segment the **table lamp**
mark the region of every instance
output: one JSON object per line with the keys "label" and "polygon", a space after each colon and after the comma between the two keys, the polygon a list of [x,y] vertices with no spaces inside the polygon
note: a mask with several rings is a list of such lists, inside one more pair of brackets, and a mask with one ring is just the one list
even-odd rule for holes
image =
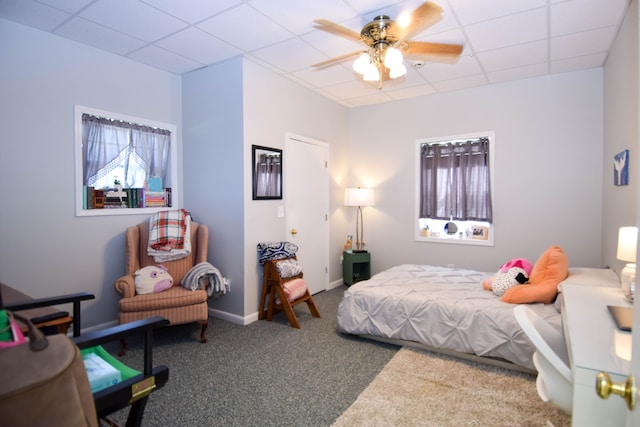
{"label": "table lamp", "polygon": [[364,248],[364,236],[363,229],[362,206],[374,206],[374,194],[373,189],[366,189],[358,187],[359,188],[349,188],[345,189],[345,193],[344,206],[353,206],[357,207],[356,226],[356,248],[353,252],[357,253],[368,252],[362,248]]}
{"label": "table lamp", "polygon": [[620,274],[623,293],[628,300],[632,299],[630,287],[630,282],[635,281],[636,269],[637,241],[638,231],[638,227],[620,227],[618,236],[617,259],[628,262],[622,270]]}

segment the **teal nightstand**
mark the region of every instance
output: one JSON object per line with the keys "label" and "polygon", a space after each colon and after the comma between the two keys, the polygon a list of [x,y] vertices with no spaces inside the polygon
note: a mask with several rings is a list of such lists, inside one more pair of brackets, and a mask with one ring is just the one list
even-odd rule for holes
{"label": "teal nightstand", "polygon": [[343,280],[346,286],[350,286],[356,282],[369,279],[371,275],[370,260],[370,253],[368,252],[357,253],[349,252],[343,252]]}

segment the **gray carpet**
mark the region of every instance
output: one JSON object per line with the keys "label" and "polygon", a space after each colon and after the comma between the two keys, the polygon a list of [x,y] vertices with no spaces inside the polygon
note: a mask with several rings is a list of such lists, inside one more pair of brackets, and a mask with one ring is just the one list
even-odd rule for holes
{"label": "gray carpet", "polygon": [[[144,426],[329,426],[346,410],[396,353],[398,347],[340,334],[336,330],[336,316],[338,304],[346,287],[340,287],[313,296],[323,318],[313,318],[305,304],[294,307],[303,329],[297,330],[290,327],[284,314],[277,314],[272,322],[258,321],[246,326],[242,326],[216,319],[210,319],[207,334],[209,342],[205,344],[198,343],[199,328],[197,324],[173,326],[156,331],[154,338],[154,364],[164,364],[170,368],[170,379],[165,387],[153,393],[149,399],[143,420]],[[128,351],[122,361],[133,367],[141,369],[142,353],[141,342],[132,338],[128,343]],[[122,423],[126,415],[120,411],[112,419]],[[116,353],[119,346],[108,345],[109,350]]]}
{"label": "gray carpet", "polygon": [[[208,344],[198,343],[199,328],[197,324],[172,326],[156,331],[154,342],[154,363],[167,365],[170,369],[170,378],[166,386],[151,395],[143,419],[143,426],[331,426],[349,408],[399,351],[398,347],[338,333],[336,329],[337,307],[346,288],[342,286],[313,296],[323,318],[318,319],[311,316],[305,304],[296,306],[295,310],[302,326],[301,330],[291,329],[283,313],[275,315],[273,322],[257,321],[245,327],[216,319],[209,319]],[[470,405],[460,405],[451,395],[438,410],[445,419],[467,420],[460,425],[480,425]],[[142,359],[141,340],[129,340],[129,351],[122,361],[140,370]],[[369,421],[342,419],[342,425],[399,425],[392,422],[384,422],[372,411]],[[523,378],[532,404],[542,404],[537,397],[533,377],[516,373],[516,377]],[[511,381],[504,372],[479,364],[475,370],[490,372],[498,381]],[[124,425],[126,413],[121,411],[111,418]],[[442,368],[440,374],[448,378],[451,368]],[[119,346],[115,343],[106,347],[116,354]],[[420,425],[444,425],[426,421]],[[509,425],[535,425],[517,422]],[[496,388],[493,398],[501,396]],[[382,406],[381,413],[391,408]]]}

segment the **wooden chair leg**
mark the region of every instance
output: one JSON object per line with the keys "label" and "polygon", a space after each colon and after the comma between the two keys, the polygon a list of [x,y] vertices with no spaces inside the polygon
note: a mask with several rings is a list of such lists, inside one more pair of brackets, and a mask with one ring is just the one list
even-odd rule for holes
{"label": "wooden chair leg", "polygon": [[121,348],[119,353],[118,353],[120,357],[124,356],[126,352],[127,346],[125,337],[120,339]]}
{"label": "wooden chair leg", "polygon": [[207,343],[207,338],[205,337],[205,333],[207,329],[208,325],[208,320],[201,320],[199,322],[201,326],[200,341],[202,343]]}
{"label": "wooden chair leg", "polygon": [[266,312],[265,311],[265,304],[267,296],[269,286],[266,280],[263,280],[263,285],[258,315],[258,319],[260,320],[264,320]]}
{"label": "wooden chair leg", "polygon": [[307,294],[308,298],[306,302],[313,317],[315,317],[320,318],[321,316],[317,307],[312,297],[308,291],[307,290]]}
{"label": "wooden chair leg", "polygon": [[284,311],[288,319],[291,326],[297,329],[302,329],[296,315],[291,304],[288,300],[281,284],[275,287],[276,291],[280,300],[280,305]]}

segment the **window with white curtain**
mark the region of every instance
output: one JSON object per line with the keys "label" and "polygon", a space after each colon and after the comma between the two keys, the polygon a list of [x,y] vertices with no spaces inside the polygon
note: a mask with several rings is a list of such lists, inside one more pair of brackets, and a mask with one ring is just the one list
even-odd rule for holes
{"label": "window with white curtain", "polygon": [[493,245],[493,199],[492,182],[495,134],[491,132],[478,132],[480,133],[416,140],[416,212],[415,239],[421,241],[483,245]]}
{"label": "window with white curtain", "polygon": [[140,209],[159,210],[174,207],[177,199],[176,154],[176,126],[109,112],[76,106],[76,212],[78,216],[140,213]]}

